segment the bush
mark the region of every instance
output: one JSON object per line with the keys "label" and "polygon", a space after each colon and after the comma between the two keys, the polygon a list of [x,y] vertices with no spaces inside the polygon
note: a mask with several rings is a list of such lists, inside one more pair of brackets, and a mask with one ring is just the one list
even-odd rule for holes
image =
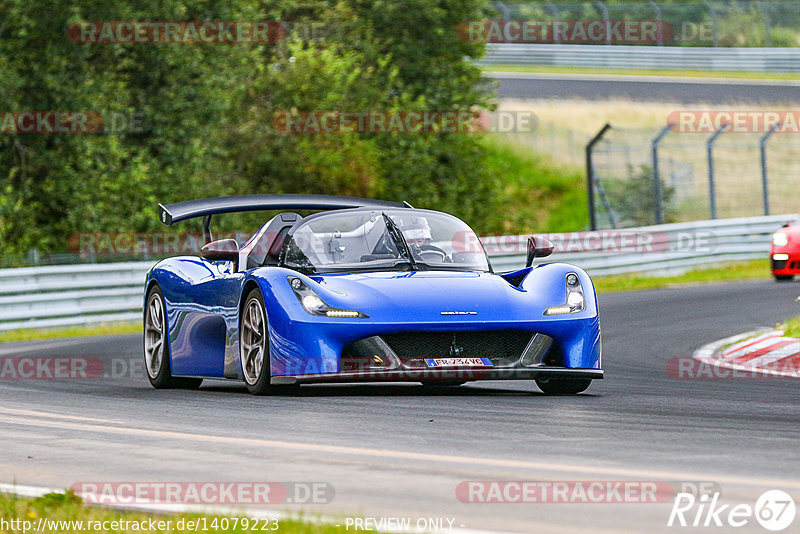
{"label": "bush", "polygon": [[[647,165],[642,165],[637,168],[629,167],[629,175],[627,179],[608,180],[603,182],[609,202],[620,226],[643,226],[656,224],[655,215],[657,206],[654,189],[653,174],[652,168]],[[673,207],[674,189],[664,184],[662,179],[662,211],[665,222],[674,222],[674,211]],[[602,208],[599,198],[597,201],[598,209]]]}

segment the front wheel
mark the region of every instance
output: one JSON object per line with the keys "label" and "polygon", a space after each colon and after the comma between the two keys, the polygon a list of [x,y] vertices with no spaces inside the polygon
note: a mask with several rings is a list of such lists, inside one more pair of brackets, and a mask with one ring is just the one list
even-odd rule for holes
{"label": "front wheel", "polygon": [[549,395],[569,395],[581,393],[587,389],[591,383],[591,379],[560,378],[556,379],[536,379],[536,382],[541,391]]}
{"label": "front wheel", "polygon": [[264,395],[281,392],[293,388],[270,385],[271,374],[268,333],[268,326],[263,297],[259,289],[253,289],[247,295],[240,322],[240,358],[243,376],[247,388],[250,393],[256,395]]}
{"label": "front wheel", "polygon": [[793,275],[774,275],[775,280],[780,282],[781,281],[789,281],[794,279]]}
{"label": "front wheel", "polygon": [[158,389],[178,388],[191,389],[198,388],[202,382],[202,379],[190,378],[178,378],[172,376],[169,356],[166,317],[163,297],[159,287],[155,284],[149,292],[146,302],[143,339],[145,364],[149,380],[152,386]]}

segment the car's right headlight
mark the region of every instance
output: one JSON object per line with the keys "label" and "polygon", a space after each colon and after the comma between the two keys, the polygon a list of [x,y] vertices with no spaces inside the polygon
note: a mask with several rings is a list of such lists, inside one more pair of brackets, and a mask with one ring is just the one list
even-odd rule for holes
{"label": "car's right headlight", "polygon": [[347,318],[369,318],[366,314],[353,310],[346,310],[334,308],[325,303],[319,296],[300,279],[296,277],[288,277],[289,284],[300,302],[305,311],[312,315],[328,317]]}
{"label": "car's right headlight", "polygon": [[787,245],[789,240],[787,234],[783,232],[777,232],[772,236],[773,245],[777,247],[782,247]]}

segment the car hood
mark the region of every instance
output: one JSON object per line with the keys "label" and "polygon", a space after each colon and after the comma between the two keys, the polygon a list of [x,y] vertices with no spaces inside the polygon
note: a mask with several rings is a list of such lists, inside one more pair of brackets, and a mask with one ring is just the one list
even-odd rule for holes
{"label": "car hood", "polygon": [[382,272],[318,275],[311,278],[319,283],[325,299],[332,305],[358,310],[368,314],[371,318],[385,320],[404,317],[424,321],[440,321],[445,317],[461,320],[489,321],[494,320],[508,320],[509,316],[521,313],[523,307],[529,308],[532,295],[510,284],[500,276],[492,273],[441,271],[411,271],[407,272]]}
{"label": "car hood", "polygon": [[790,224],[787,226],[785,226],[776,231],[792,235],[800,235],[800,224]]}

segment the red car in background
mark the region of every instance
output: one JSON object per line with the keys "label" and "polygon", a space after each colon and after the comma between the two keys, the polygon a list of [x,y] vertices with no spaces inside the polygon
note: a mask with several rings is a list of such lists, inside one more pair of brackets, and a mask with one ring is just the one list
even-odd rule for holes
{"label": "red car in background", "polygon": [[793,279],[793,276],[800,274],[800,223],[787,223],[777,232],[773,234],[770,254],[772,273],[776,280],[781,281]]}

